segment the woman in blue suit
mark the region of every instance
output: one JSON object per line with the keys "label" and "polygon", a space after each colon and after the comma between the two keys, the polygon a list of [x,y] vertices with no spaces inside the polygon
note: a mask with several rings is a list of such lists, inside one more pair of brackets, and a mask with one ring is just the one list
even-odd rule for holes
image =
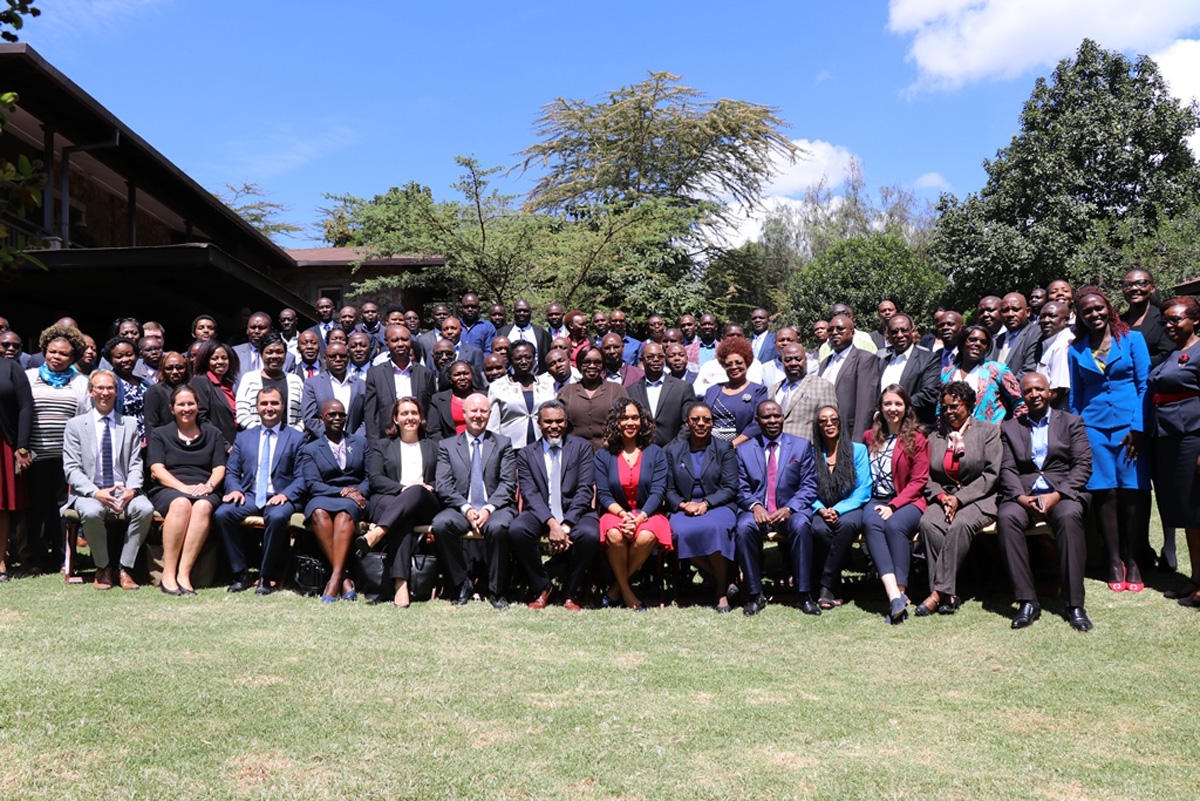
{"label": "woman in blue suit", "polygon": [[611,607],[622,601],[626,607],[641,611],[646,609],[630,587],[630,576],[639,569],[657,545],[668,549],[672,547],[669,523],[661,512],[667,483],[667,461],[663,450],[655,444],[655,426],[652,415],[636,401],[622,397],[614,403],[607,416],[601,447],[594,455],[594,470],[602,539],[616,582],[601,599],[604,606]]}
{"label": "woman in blue suit", "polygon": [[737,520],[733,506],[738,485],[738,463],[732,444],[712,436],[713,416],[711,409],[703,402],[690,407],[686,421],[690,436],[671,442],[666,451],[669,472],[666,489],[666,508],[671,510],[670,525],[679,559],[689,559],[701,570],[713,576],[716,586],[716,608],[719,613],[731,612],[727,594],[729,565],[734,557],[733,529]]}
{"label": "woman in blue suit", "polygon": [[1140,592],[1145,586],[1135,556],[1147,551],[1150,504],[1149,465],[1142,448],[1143,413],[1150,363],[1149,350],[1141,334],[1132,330],[1118,317],[1105,293],[1095,286],[1081,288],[1076,297],[1076,338],[1067,352],[1071,378],[1069,409],[1083,419],[1093,454],[1093,473],[1086,488],[1093,493],[1098,525],[1106,547],[1109,563],[1109,590]]}
{"label": "woman in blue suit", "polygon": [[300,455],[301,467],[309,499],[304,512],[322,549],[332,565],[331,575],[321,597],[322,603],[333,603],[339,599],[354,600],[358,597],[353,580],[346,573],[346,562],[360,521],[367,506],[368,483],[366,465],[368,451],[365,437],[357,434],[347,435],[344,431],[347,420],[346,410],[340,401],[332,399],[325,402],[321,408],[324,436],[303,446]]}

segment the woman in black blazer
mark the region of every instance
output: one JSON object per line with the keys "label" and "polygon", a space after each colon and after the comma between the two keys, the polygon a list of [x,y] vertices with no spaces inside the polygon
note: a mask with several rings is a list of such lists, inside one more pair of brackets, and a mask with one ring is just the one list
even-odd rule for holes
{"label": "woman in black blazer", "polygon": [[430,403],[427,425],[428,435],[434,442],[462,433],[465,429],[465,421],[462,414],[462,403],[467,397],[475,392],[486,392],[469,362],[459,360],[452,363],[446,368],[444,377],[449,383],[449,388],[433,394]]}
{"label": "woman in black blazer", "polygon": [[231,449],[238,430],[235,412],[234,378],[239,374],[239,360],[235,350],[214,339],[209,339],[200,345],[196,355],[196,365],[193,377],[189,383],[194,390],[199,409],[198,423],[210,424],[219,430]]}
{"label": "woman in black blazer", "polygon": [[401,609],[410,606],[409,582],[412,556],[416,542],[413,530],[415,526],[429,524],[439,507],[433,491],[438,449],[437,442],[425,438],[425,421],[415,397],[397,399],[392,410],[393,423],[385,437],[372,444],[368,460],[368,476],[370,492],[369,515],[373,525],[355,541],[360,550],[371,550],[383,540],[391,567],[389,572],[395,583],[394,604]]}
{"label": "woman in black blazer", "polygon": [[669,471],[666,492],[666,508],[671,511],[670,524],[679,559],[689,559],[702,571],[714,577],[716,588],[716,608],[719,613],[728,613],[731,609],[727,596],[729,566],[734,557],[733,530],[736,520],[733,506],[738,486],[738,462],[731,443],[712,436],[713,416],[711,409],[702,402],[690,407],[686,421],[690,436],[672,442],[666,449]]}

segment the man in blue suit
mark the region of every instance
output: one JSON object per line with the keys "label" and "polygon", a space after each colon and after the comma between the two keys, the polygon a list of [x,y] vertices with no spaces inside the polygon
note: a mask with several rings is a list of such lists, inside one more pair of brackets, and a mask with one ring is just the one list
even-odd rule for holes
{"label": "man in blue suit", "polygon": [[[298,509],[304,485],[298,464],[299,451],[304,442],[304,435],[282,424],[283,402],[281,393],[276,388],[264,388],[257,393],[256,408],[263,425],[238,433],[226,466],[224,503],[213,514],[235,577],[228,592],[241,592],[253,585],[241,540],[243,536],[242,521],[253,515],[261,515],[264,520],[262,557],[256,594],[267,595],[275,589],[271,579],[277,576],[282,561],[281,553],[288,541],[290,517]],[[269,466],[266,476],[261,471]]]}
{"label": "man in blue suit", "polygon": [[766,309],[760,307],[753,310],[750,316],[750,326],[752,333],[750,340],[755,359],[762,364],[767,364],[778,357],[776,346],[776,335],[769,330],[770,314]]}
{"label": "man in blue suit", "polygon": [[811,528],[812,506],[817,490],[816,468],[812,445],[807,439],[783,433],[783,410],[775,401],[764,401],[757,407],[756,418],[762,434],[738,446],[739,479],[738,504],[740,510],[735,529],[736,557],[744,575],[749,599],[743,609],[745,615],[757,615],[766,605],[761,586],[763,538],[766,533],[773,530],[785,534],[801,609],[805,614],[820,615],[820,608],[810,597],[813,558]]}
{"label": "man in blue suit", "polygon": [[310,440],[318,440],[324,436],[324,424],[321,419],[320,411],[327,401],[335,398],[342,402],[348,415],[345,430],[348,434],[365,434],[364,416],[365,402],[365,382],[356,379],[348,373],[349,357],[347,346],[338,341],[326,347],[325,369],[305,382],[302,393],[301,414],[305,430]]}

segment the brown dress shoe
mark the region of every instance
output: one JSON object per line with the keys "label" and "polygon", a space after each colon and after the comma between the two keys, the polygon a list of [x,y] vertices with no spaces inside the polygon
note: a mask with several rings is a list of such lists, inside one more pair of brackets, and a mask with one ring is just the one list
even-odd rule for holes
{"label": "brown dress shoe", "polygon": [[113,588],[113,579],[111,567],[97,568],[94,578],[93,585],[97,590],[107,590]]}
{"label": "brown dress shoe", "polygon": [[528,604],[528,608],[533,609],[545,609],[554,590],[553,584],[549,584],[545,590],[533,601]]}
{"label": "brown dress shoe", "polygon": [[120,568],[118,575],[120,587],[124,590],[129,591],[139,589],[140,585],[134,580],[130,572],[124,568]]}
{"label": "brown dress shoe", "polygon": [[569,611],[575,612],[582,611],[582,606],[573,598],[568,597],[563,604],[563,608]]}

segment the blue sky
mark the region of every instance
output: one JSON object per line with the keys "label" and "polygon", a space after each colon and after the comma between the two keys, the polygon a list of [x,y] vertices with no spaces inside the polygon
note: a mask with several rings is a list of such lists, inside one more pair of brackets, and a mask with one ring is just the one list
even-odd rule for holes
{"label": "blue sky", "polygon": [[[809,150],[810,158],[782,168],[763,202],[792,202],[823,175],[835,187],[843,181],[851,158],[858,160],[870,189],[899,184],[932,201],[942,189],[961,196],[979,189],[986,178],[981,162],[1009,142],[1034,82],[1089,35],[1106,47],[1157,56],[1176,95],[1200,95],[1200,2],[1176,0],[896,0],[889,2],[685,2],[581,4],[414,3],[374,0],[337,4],[292,0],[39,0],[44,15],[28,23],[21,37],[179,167],[210,190],[251,180],[287,207],[286,220],[313,227],[326,193],[375,194],[413,179],[431,187],[438,199],[452,197],[456,155],[475,155],[483,165],[511,165],[535,137],[533,123],[542,105],[560,96],[598,100],[609,90],[644,79],[648,70],[672,71],[711,98],[732,97],[776,106],[791,126],[786,134]],[[521,195],[533,181],[515,175],[500,179],[501,189]],[[294,248],[319,244],[312,231],[280,243]]]}

